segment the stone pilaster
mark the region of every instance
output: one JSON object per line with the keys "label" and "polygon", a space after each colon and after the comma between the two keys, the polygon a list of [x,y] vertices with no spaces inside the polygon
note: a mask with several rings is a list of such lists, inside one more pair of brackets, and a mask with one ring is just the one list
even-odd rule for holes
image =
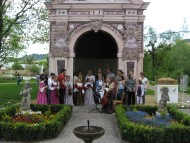
{"label": "stone pilaster", "polygon": [[49,73],[55,73],[56,66],[55,63],[55,58],[51,56],[53,55],[51,53],[48,55],[49,59]]}
{"label": "stone pilaster", "polygon": [[138,57],[137,66],[137,78],[140,78],[140,72],[143,72],[143,65],[144,53],[140,53]]}
{"label": "stone pilaster", "polygon": [[69,57],[68,59],[67,57],[67,75],[71,76],[71,81],[73,81],[73,71],[74,73],[73,68],[74,70],[73,65],[73,57]]}

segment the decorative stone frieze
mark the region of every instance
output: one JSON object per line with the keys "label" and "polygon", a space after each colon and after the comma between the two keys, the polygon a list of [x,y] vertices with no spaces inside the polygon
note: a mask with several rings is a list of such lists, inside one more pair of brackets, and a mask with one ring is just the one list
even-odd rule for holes
{"label": "decorative stone frieze", "polygon": [[[93,27],[92,23],[84,23],[80,22],[76,23],[78,22],[73,22],[69,23],[68,30],[71,36],[70,37],[72,40],[72,37],[84,28],[89,27],[90,27],[94,30],[95,30],[94,33],[96,30],[100,30],[102,26],[109,28],[111,30],[122,39],[123,39],[123,36],[122,35],[124,31],[124,23],[114,23],[104,22],[104,24],[102,20],[100,20],[97,24],[99,25],[96,27]],[[92,28],[96,28],[94,29]]]}
{"label": "decorative stone frieze", "polygon": [[113,11],[104,11],[103,14],[106,15],[125,15],[125,11],[115,11],[111,10]]}
{"label": "decorative stone frieze", "polygon": [[67,10],[56,10],[56,15],[67,15]]}
{"label": "decorative stone frieze", "polygon": [[69,11],[69,13],[68,11],[69,15],[89,15],[90,13],[90,11]]}
{"label": "decorative stone frieze", "polygon": [[135,10],[126,10],[126,15],[137,15],[137,11]]}
{"label": "decorative stone frieze", "polygon": [[91,10],[90,13],[90,15],[102,15],[103,14],[103,10]]}

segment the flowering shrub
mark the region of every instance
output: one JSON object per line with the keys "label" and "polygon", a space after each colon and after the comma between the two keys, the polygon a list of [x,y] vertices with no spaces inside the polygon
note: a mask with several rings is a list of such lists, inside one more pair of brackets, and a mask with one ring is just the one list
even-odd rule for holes
{"label": "flowering shrub", "polygon": [[42,114],[34,114],[26,113],[20,114],[16,113],[19,112],[18,107],[20,106],[16,105],[12,106],[0,111],[0,139],[2,140],[27,141],[42,140],[56,137],[59,135],[63,128],[70,118],[72,113],[72,106],[66,105],[39,105],[31,104],[31,109],[34,111],[41,111]]}
{"label": "flowering shrub", "polygon": [[130,118],[130,121],[141,124],[146,125],[152,126],[163,127],[170,126],[170,125],[175,123],[175,124],[178,122],[173,119],[172,118],[169,114],[167,114],[164,116],[154,116],[148,115],[148,113],[147,112],[139,111],[126,111],[126,115],[129,120]]}
{"label": "flowering shrub", "polygon": [[31,124],[30,123],[36,124],[34,123],[41,123],[45,121],[46,120],[48,120],[46,116],[38,114],[24,114],[20,115],[14,116],[12,118],[12,122],[23,122]]}
{"label": "flowering shrub", "polygon": [[[163,122],[163,118],[164,117],[160,116],[157,118],[153,119],[153,115],[157,114],[153,112],[156,108],[155,107],[147,106],[131,106],[130,109],[135,109],[135,112],[127,110],[127,108],[121,105],[117,106],[116,106],[115,112],[116,114],[116,118],[121,135],[122,139],[128,141],[126,142],[143,143],[190,143],[190,135],[189,137],[190,129],[190,116],[179,111],[176,108],[168,106],[167,109],[171,116],[166,116],[166,118]],[[148,123],[139,123],[140,118],[144,118],[142,122],[145,122],[146,118]],[[170,121],[170,125],[167,126],[163,125],[166,121]],[[143,112],[142,110],[140,111],[136,110],[137,109],[143,109]],[[128,118],[127,115],[130,116],[131,119]],[[150,124],[150,119],[153,120]],[[177,120],[173,122],[172,118],[175,120]],[[147,108],[148,112],[145,112]],[[136,121],[130,121],[132,120],[130,119],[134,120]],[[175,122],[177,121],[177,125]],[[157,123],[152,123],[155,122]],[[145,125],[148,124],[150,125]],[[151,125],[154,124],[156,125]]]}

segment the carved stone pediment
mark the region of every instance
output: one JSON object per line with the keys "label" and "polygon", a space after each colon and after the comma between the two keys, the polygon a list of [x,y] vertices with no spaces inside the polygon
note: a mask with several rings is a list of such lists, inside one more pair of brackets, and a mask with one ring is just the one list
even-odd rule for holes
{"label": "carved stone pediment", "polygon": [[97,33],[101,28],[103,24],[103,21],[99,19],[94,19],[96,20],[91,20],[91,26],[95,33]]}

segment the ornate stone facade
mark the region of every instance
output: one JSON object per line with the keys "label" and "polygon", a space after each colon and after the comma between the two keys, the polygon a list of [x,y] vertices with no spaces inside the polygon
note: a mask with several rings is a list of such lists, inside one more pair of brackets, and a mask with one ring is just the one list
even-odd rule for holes
{"label": "ornate stone facade", "polygon": [[75,43],[78,38],[83,34],[88,31],[92,30],[96,33],[101,30],[106,32],[110,34],[115,40],[117,44],[118,54],[117,52],[118,62],[118,69],[121,69],[126,72],[126,61],[134,61],[136,69],[132,70],[137,74],[143,70],[143,44],[143,25],[145,17],[142,12],[148,7],[149,3],[145,2],[141,0],[54,0],[50,2],[45,2],[46,7],[50,11],[49,15],[50,27],[50,51],[49,55],[50,61],[50,71],[55,72],[58,70],[52,71],[53,67],[55,69],[59,68],[51,64],[57,63],[57,59],[66,61],[64,65],[70,72],[73,72],[73,58],[75,57],[74,48]]}
{"label": "ornate stone facade", "polygon": [[68,44],[69,34],[68,27],[67,23],[63,23],[61,22],[59,23],[52,23],[52,24],[51,28],[52,26],[51,32],[52,30],[51,37],[51,46],[50,51],[53,57],[68,57],[69,55],[69,51]]}

